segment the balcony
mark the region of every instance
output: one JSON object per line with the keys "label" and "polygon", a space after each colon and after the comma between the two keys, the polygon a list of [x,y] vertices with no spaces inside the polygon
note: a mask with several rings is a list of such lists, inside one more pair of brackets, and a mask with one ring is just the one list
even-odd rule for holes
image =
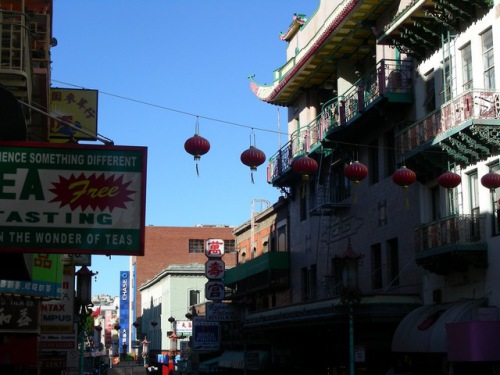
{"label": "balcony", "polygon": [[350,88],[340,96],[333,98],[322,106],[320,114],[310,123],[291,134],[288,142],[274,155],[270,159],[268,166],[268,182],[276,186],[291,186],[297,178],[291,171],[291,165],[294,158],[305,153],[324,152],[323,145],[327,145],[334,140],[338,140],[348,134],[350,125],[362,121],[363,116],[368,114],[378,104],[384,101],[391,103],[413,103],[412,66],[411,60],[400,61],[394,60],[382,60],[363,76]]}
{"label": "balcony", "polygon": [[225,287],[235,290],[232,296],[238,296],[261,290],[276,290],[289,287],[289,252],[267,252],[255,258],[230,269],[226,270],[224,280]]}
{"label": "balcony", "polygon": [[453,272],[458,272],[465,271],[469,265],[481,268],[487,267],[487,243],[485,237],[485,221],[484,216],[475,215],[452,215],[418,227],[415,230],[416,252],[416,263],[429,271],[434,273],[443,275]]}
{"label": "balcony", "polygon": [[442,44],[442,37],[450,33],[455,34],[469,26],[493,7],[493,0],[410,0],[401,3],[400,8],[395,10],[384,30],[377,34],[377,44],[394,45],[403,52],[424,59],[440,48]]}
{"label": "balcony", "polygon": [[0,34],[1,38],[0,51],[0,80],[1,84],[19,98],[31,98],[32,77],[30,32],[29,27],[28,18],[24,13],[3,11],[0,10]]}
{"label": "balcony", "polygon": [[[463,166],[473,164],[491,155],[497,154],[500,143],[500,136],[498,135],[500,114],[500,91],[472,89],[447,102],[439,109],[431,113],[424,118],[399,131],[395,136],[396,148],[401,151],[401,158],[411,164],[411,159],[415,159],[417,155],[423,156],[437,166],[446,169],[444,163],[449,161]],[[438,152],[426,152],[435,147]],[[447,156],[443,158],[443,154]]]}

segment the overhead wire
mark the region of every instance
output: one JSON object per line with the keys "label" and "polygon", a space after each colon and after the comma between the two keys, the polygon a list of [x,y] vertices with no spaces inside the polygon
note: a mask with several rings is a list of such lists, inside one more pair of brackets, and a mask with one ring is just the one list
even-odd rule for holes
{"label": "overhead wire", "polygon": [[[161,109],[185,115],[230,125],[238,126],[239,127],[258,130],[263,132],[276,133],[280,134],[280,131],[268,129],[247,125],[212,117],[202,115],[165,106],[148,102],[141,100],[100,90],[98,92],[108,96],[114,97],[120,99],[129,101],[144,105]],[[64,85],[82,89],[86,89],[85,87],[53,79],[52,78],[52,82],[56,82]]]}

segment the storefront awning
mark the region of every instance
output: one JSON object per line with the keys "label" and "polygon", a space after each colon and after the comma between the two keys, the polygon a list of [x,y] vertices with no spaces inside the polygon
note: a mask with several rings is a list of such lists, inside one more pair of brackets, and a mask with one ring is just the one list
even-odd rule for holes
{"label": "storefront awning", "polygon": [[266,365],[269,360],[269,354],[267,351],[255,350],[250,350],[246,351],[226,351],[219,357],[218,366],[225,368],[243,369],[252,370],[259,370],[264,369]]}
{"label": "storefront awning", "polygon": [[392,352],[403,352],[410,353],[414,352],[427,353],[444,353],[448,352],[447,336],[446,325],[450,323],[464,322],[474,320],[473,315],[477,307],[485,303],[484,299],[470,300],[452,303],[438,304],[421,306],[408,314],[400,323],[397,328],[393,337],[392,346]]}

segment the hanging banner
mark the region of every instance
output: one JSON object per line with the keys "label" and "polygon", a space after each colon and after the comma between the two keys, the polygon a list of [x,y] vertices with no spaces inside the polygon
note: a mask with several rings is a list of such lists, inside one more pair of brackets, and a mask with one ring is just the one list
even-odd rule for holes
{"label": "hanging banner", "polygon": [[120,274],[120,326],[121,326],[119,334],[120,345],[119,350],[121,354],[127,354],[127,350],[131,348],[128,347],[129,335],[129,324],[130,316],[129,312],[130,300],[130,271],[121,271]]}
{"label": "hanging banner", "polygon": [[8,142],[0,144],[0,232],[1,252],[45,252],[68,254],[144,255],[145,190],[147,149],[143,147],[82,145]]}

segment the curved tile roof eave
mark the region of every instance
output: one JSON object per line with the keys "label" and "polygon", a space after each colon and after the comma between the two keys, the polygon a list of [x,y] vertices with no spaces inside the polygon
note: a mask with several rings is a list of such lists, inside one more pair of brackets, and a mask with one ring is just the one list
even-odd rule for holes
{"label": "curved tile roof eave", "polygon": [[293,78],[314,54],[325,41],[329,38],[339,25],[355,7],[361,0],[351,0],[335,19],[330,24],[322,34],[318,38],[309,49],[302,59],[292,68],[280,82],[271,86],[266,86],[260,85],[253,81],[250,83],[250,87],[253,93],[261,100],[271,104],[286,106],[291,105],[279,101],[278,97],[281,91]]}

